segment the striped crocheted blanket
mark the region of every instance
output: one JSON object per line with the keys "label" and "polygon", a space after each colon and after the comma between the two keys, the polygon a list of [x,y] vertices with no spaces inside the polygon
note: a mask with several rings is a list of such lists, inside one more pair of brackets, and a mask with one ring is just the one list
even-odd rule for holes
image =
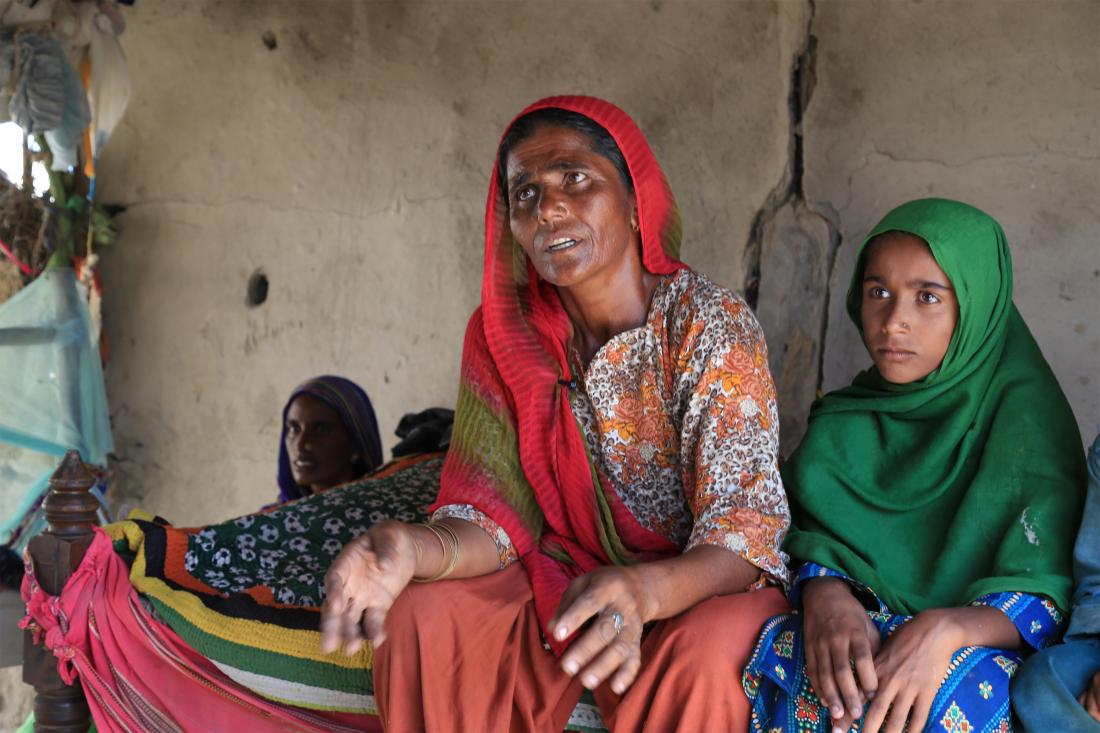
{"label": "striped crocheted blanket", "polygon": [[[152,517],[132,519],[105,527],[115,544],[115,551],[129,561],[131,583],[163,622],[234,681],[272,701],[320,711],[376,714],[369,645],[356,655],[323,654],[320,648],[319,621],[325,571],[344,544],[379,520],[425,521],[429,503],[436,498],[443,461],[442,454],[429,454],[396,461],[369,478],[263,512],[201,528],[176,528]],[[602,721],[591,697],[585,696],[566,729],[582,731],[603,731]]]}

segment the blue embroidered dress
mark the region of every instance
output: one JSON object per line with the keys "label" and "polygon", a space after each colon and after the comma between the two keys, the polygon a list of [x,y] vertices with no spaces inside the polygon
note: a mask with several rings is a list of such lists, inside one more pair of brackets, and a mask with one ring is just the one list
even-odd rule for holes
{"label": "blue embroidered dress", "polygon": [[[765,626],[755,650],[743,674],[743,686],[752,706],[751,730],[755,733],[829,733],[832,723],[827,708],[819,701],[806,675],[801,616],[798,612],[774,617]],[[959,649],[952,659],[946,676],[935,699],[924,730],[951,733],[973,733],[1005,732],[1012,731],[1008,691],[1010,681],[1023,659],[1020,652],[973,646]],[[1039,650],[1058,638],[1064,626],[1064,615],[1048,599],[1023,593],[993,593],[981,596],[971,603],[1000,609],[1012,620],[1027,646]],[[816,577],[839,577],[850,584],[884,639],[912,617],[893,613],[868,587],[838,572],[814,563],[803,563],[791,587],[791,604],[800,609],[801,588],[806,581]],[[862,717],[851,728],[858,731],[862,725]]]}

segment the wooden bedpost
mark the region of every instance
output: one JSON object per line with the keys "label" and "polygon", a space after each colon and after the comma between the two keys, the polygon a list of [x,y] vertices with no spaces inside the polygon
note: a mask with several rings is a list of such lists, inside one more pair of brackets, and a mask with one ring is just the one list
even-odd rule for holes
{"label": "wooden bedpost", "polygon": [[[47,593],[56,596],[78,566],[93,538],[93,527],[97,521],[98,501],[90,491],[96,479],[76,451],[70,449],[49,481],[50,489],[43,505],[48,527],[44,532],[29,541],[28,550],[38,582]],[[42,645],[35,645],[29,630],[24,635],[23,680],[36,689],[34,708],[36,733],[86,733],[90,724],[90,713],[80,684],[66,685],[58,674],[56,657]]]}

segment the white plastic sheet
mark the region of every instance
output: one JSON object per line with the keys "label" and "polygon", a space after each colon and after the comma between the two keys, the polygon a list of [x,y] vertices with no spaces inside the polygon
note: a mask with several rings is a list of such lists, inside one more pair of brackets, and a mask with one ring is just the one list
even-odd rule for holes
{"label": "white plastic sheet", "polygon": [[92,143],[92,153],[94,158],[98,159],[101,149],[120,121],[127,106],[131,95],[131,85],[126,60],[118,39],[112,30],[107,15],[101,14],[96,17],[96,25],[92,33],[89,49],[91,68],[88,92],[90,102],[93,128]]}

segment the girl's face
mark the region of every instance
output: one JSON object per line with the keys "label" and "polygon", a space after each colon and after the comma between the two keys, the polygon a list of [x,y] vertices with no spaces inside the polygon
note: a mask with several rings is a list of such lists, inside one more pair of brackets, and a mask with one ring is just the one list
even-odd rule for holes
{"label": "girl's face", "polygon": [[888,232],[878,237],[869,245],[862,286],[861,318],[864,342],[875,365],[884,379],[895,384],[909,383],[924,378],[942,363],[958,320],[958,301],[950,280],[939,266],[927,244],[916,236],[899,232]]}

